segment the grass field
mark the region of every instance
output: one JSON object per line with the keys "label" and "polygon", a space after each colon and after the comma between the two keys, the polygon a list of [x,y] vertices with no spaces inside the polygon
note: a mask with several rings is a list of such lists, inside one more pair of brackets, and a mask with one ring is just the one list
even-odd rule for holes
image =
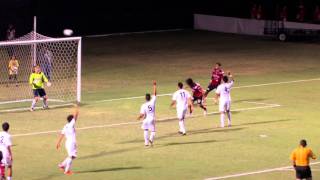
{"label": "grass field", "polygon": [[[1,121],[10,121],[13,138],[14,179],[32,180],[63,179],[133,179],[168,180],[203,179],[276,168],[290,165],[289,155],[301,138],[306,138],[316,154],[320,154],[319,132],[320,68],[320,56],[319,45],[315,43],[285,43],[254,37],[229,35],[197,31],[183,31],[179,32],[83,39],[83,100],[80,117],[77,124],[78,157],[73,164],[74,175],[66,177],[58,170],[57,164],[67,156],[63,147],[59,152],[55,149],[58,133],[65,123],[65,118],[73,108],[55,108],[44,111],[4,113],[0,114]],[[221,62],[225,70],[231,70],[235,75],[236,83],[232,93],[233,127],[221,129],[215,127],[219,122],[219,116],[214,113],[204,117],[200,109],[196,108],[194,117],[187,119],[188,136],[178,136],[178,122],[175,118],[175,109],[169,108],[171,96],[158,97],[157,106],[157,133],[154,147],[146,149],[143,144],[143,133],[136,118],[144,99],[137,97],[151,91],[153,78],[158,81],[158,94],[174,93],[177,82],[191,77],[206,87],[209,80],[211,68],[217,61]],[[232,178],[247,180],[294,179],[294,171],[283,169],[270,172]],[[320,178],[319,165],[315,165],[313,174],[316,180]],[[209,112],[216,112],[219,108],[210,101],[208,106]]]}

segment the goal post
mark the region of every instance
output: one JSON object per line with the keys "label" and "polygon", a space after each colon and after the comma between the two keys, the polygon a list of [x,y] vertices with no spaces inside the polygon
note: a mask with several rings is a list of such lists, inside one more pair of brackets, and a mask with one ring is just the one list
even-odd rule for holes
{"label": "goal post", "polygon": [[[42,71],[52,83],[52,87],[45,87],[45,89],[49,98],[49,105],[59,105],[68,104],[81,101],[81,42],[82,44],[81,37],[53,38],[44,36],[33,31],[25,36],[16,39],[12,41],[8,41],[0,42],[0,111],[9,108],[16,108],[29,107],[32,99],[33,98],[32,89],[29,83],[29,76],[32,72],[33,66],[36,64],[40,66]],[[18,62],[18,67],[15,73],[9,68],[9,61],[15,58]],[[12,74],[16,74],[16,79],[11,76]],[[38,103],[40,107],[42,103]]]}

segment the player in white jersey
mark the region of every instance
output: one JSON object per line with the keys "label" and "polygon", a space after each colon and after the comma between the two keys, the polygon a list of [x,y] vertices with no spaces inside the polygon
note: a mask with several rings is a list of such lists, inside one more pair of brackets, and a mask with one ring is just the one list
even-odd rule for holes
{"label": "player in white jersey", "polygon": [[[144,131],[144,137],[145,145],[146,147],[150,146],[148,145],[153,146],[154,139],[155,135],[155,113],[156,93],[156,81],[154,81],[153,84],[153,94],[152,98],[150,94],[146,94],[146,102],[141,106],[140,110],[140,114],[138,118],[138,120],[144,119],[141,127]],[[150,137],[148,136],[149,131],[151,132]]]}
{"label": "player in white jersey", "polygon": [[77,152],[76,137],[75,124],[78,118],[79,113],[79,109],[77,105],[76,106],[75,111],[71,116],[70,114],[67,118],[68,123],[66,124],[62,130],[57,143],[56,148],[59,149],[61,145],[61,143],[64,137],[66,138],[65,145],[66,150],[68,154],[68,156],[63,162],[59,164],[59,168],[63,170],[65,175],[71,175],[73,174],[71,170],[72,161],[77,157]]}
{"label": "player in white jersey", "polygon": [[[230,128],[231,124],[231,114],[230,110],[231,102],[231,97],[230,92],[234,82],[233,78],[230,72],[229,71],[228,76],[224,76],[222,79],[222,82],[218,87],[216,91],[216,99],[219,99],[219,105],[220,119],[221,127],[223,127],[225,126],[224,121],[225,117],[225,113],[227,113],[228,121],[228,125]],[[229,81],[230,78],[230,83]]]}
{"label": "player in white jersey", "polygon": [[2,152],[3,156],[2,163],[7,167],[8,177],[7,175],[7,180],[11,180],[12,174],[12,154],[11,147],[12,145],[11,136],[8,132],[9,128],[9,123],[6,122],[2,124],[2,128],[3,130],[4,131],[0,132],[0,151]]}
{"label": "player in white jersey", "polygon": [[192,97],[188,91],[184,89],[183,88],[183,83],[179,82],[178,85],[178,90],[173,94],[171,106],[172,107],[176,106],[177,114],[177,116],[179,120],[179,134],[186,135],[185,122],[185,116],[189,106],[190,112],[191,114],[193,109]]}

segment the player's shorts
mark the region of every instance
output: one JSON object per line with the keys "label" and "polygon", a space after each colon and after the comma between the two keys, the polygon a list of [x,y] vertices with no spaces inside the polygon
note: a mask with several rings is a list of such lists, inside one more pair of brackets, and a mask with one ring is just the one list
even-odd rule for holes
{"label": "player's shorts", "polygon": [[203,96],[198,97],[194,96],[193,97],[193,103],[198,103],[196,104],[202,105],[203,103]]}
{"label": "player's shorts", "polygon": [[154,120],[150,120],[144,119],[146,120],[143,120],[141,128],[144,130],[148,130],[152,132],[155,132],[155,121]]}
{"label": "player's shorts", "polygon": [[40,89],[33,89],[34,98],[35,97],[39,97],[40,96],[41,97],[46,96],[46,93],[44,89],[42,88],[38,88]]}
{"label": "player's shorts", "polygon": [[13,79],[17,79],[17,74],[9,74],[9,80]]}
{"label": "player's shorts", "polygon": [[187,112],[187,109],[177,109],[177,118],[180,120],[185,119],[185,116]]}
{"label": "player's shorts", "polygon": [[207,88],[206,91],[207,93],[212,91],[213,89],[217,89],[218,85],[214,85],[211,83],[210,83]]}
{"label": "player's shorts", "polygon": [[219,112],[225,112],[230,110],[231,105],[231,101],[219,101]]}
{"label": "player's shorts", "polygon": [[296,178],[298,179],[302,179],[311,178],[312,176],[311,170],[309,166],[297,166],[295,167],[296,173]]}
{"label": "player's shorts", "polygon": [[12,164],[12,162],[9,155],[4,155],[2,161],[1,161],[4,166],[11,166]]}
{"label": "player's shorts", "polygon": [[77,157],[77,147],[76,142],[66,142],[65,145],[65,147],[67,151],[69,157]]}
{"label": "player's shorts", "polygon": [[5,165],[4,164],[0,164],[0,180],[1,178],[5,180]]}

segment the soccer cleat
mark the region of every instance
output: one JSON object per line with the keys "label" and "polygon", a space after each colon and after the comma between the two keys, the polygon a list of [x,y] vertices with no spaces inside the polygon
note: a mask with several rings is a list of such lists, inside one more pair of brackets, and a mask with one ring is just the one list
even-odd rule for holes
{"label": "soccer cleat", "polygon": [[203,110],[205,111],[203,112],[204,116],[207,116],[207,110]]}
{"label": "soccer cleat", "polygon": [[30,111],[33,112],[34,110],[34,108],[30,108]]}
{"label": "soccer cleat", "polygon": [[153,147],[153,141],[149,140],[150,147]]}
{"label": "soccer cleat", "polygon": [[179,132],[177,133],[182,135],[184,133],[180,131],[177,131]]}
{"label": "soccer cleat", "polygon": [[44,105],[43,108],[44,109],[49,109],[49,107]]}
{"label": "soccer cleat", "polygon": [[66,175],[73,175],[73,172],[69,170],[69,171],[63,173]]}
{"label": "soccer cleat", "polygon": [[186,133],[182,133],[182,136],[186,136],[187,134]]}
{"label": "soccer cleat", "polygon": [[64,171],[65,169],[65,167],[64,166],[59,164],[58,166],[60,170]]}

